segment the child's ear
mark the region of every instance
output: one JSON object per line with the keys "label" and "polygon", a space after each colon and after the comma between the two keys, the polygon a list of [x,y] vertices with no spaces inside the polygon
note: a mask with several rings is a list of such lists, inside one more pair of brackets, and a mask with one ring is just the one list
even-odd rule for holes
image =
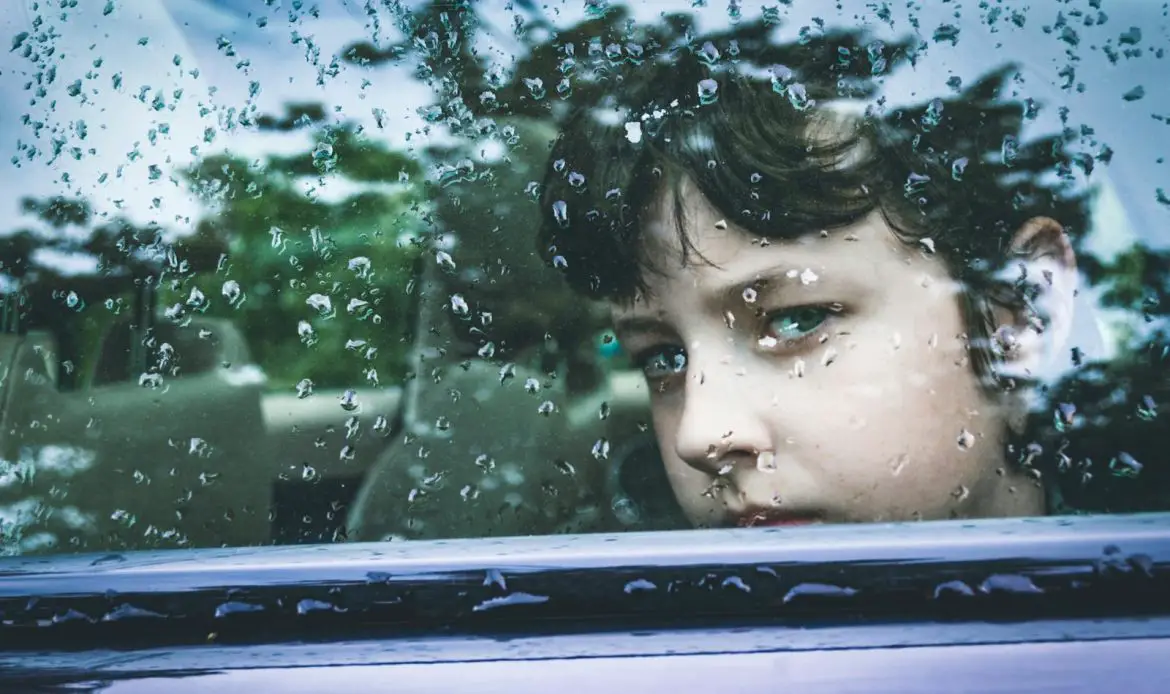
{"label": "child's ear", "polygon": [[1068,236],[1058,222],[1048,217],[1034,217],[1025,222],[1013,237],[1009,252],[1010,258],[1000,275],[1000,279],[1013,284],[1027,298],[1016,308],[996,307],[995,312],[998,330],[993,339],[1002,356],[1000,375],[1028,380],[1038,377],[1064,350],[1072,326],[1078,277],[1075,254]]}

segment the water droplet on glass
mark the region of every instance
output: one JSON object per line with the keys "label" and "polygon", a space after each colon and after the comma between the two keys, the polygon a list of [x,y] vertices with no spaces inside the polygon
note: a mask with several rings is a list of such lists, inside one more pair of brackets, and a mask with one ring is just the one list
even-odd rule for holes
{"label": "water droplet on glass", "polygon": [[352,271],[360,278],[368,278],[371,272],[372,266],[371,260],[367,257],[363,256],[359,256],[350,259],[347,263],[347,268]]}
{"label": "water droplet on glass", "polygon": [[313,394],[313,382],[307,378],[299,380],[295,387],[298,399],[304,399]]}
{"label": "water droplet on glass", "polygon": [[545,97],[546,91],[543,82],[540,78],[524,78],[523,81],[533,99],[537,101],[541,100]]}
{"label": "water droplet on glass", "polygon": [[713,103],[717,100],[718,84],[715,79],[706,78],[698,82],[697,89],[700,103],[704,105],[708,105]]}
{"label": "water droplet on glass", "polygon": [[962,429],[957,438],[957,445],[962,450],[969,450],[975,443],[975,437],[972,433],[965,429]]}
{"label": "water droplet on glass", "polygon": [[494,470],[496,465],[494,459],[490,456],[486,454],[479,454],[475,460],[475,465],[484,471],[489,472]]}
{"label": "water droplet on glass", "polygon": [[955,160],[952,164],[951,173],[953,180],[957,181],[961,181],[968,165],[969,159],[966,157],[962,157]]}
{"label": "water droplet on glass", "polygon": [[700,60],[710,66],[715,64],[720,59],[720,53],[713,43],[707,41],[698,49],[697,53]]}
{"label": "water droplet on glass", "polygon": [[300,341],[308,346],[316,343],[316,337],[314,329],[309,322],[302,320],[298,322],[297,331]]}
{"label": "water droplet on glass", "polygon": [[940,124],[944,107],[943,101],[939,98],[935,98],[930,101],[923,114],[921,120],[921,126],[924,131],[931,131]]}
{"label": "water droplet on glass", "polygon": [[358,409],[359,405],[356,392],[351,389],[346,389],[339,399],[340,405],[343,410],[352,412]]}
{"label": "water droplet on glass", "polygon": [[454,315],[461,318],[467,318],[470,314],[470,309],[464,297],[460,294],[453,294],[450,298],[450,306]]}
{"label": "water droplet on glass", "polygon": [[440,250],[435,253],[436,264],[444,271],[452,272],[456,270],[456,265],[451,255],[445,251]]}
{"label": "water droplet on glass", "polygon": [[222,286],[222,294],[227,300],[230,305],[237,308],[246,298],[239,283],[234,280],[226,280]]}
{"label": "water droplet on glass", "polygon": [[307,298],[306,304],[317,311],[323,317],[329,317],[333,315],[333,309],[330,297],[319,293],[314,293]]}
{"label": "water droplet on glass", "polygon": [[207,457],[210,453],[211,448],[209,443],[202,438],[192,437],[189,441],[188,454],[199,457]]}
{"label": "water droplet on glass", "polygon": [[1139,462],[1130,454],[1124,451],[1118,453],[1110,462],[1108,468],[1115,477],[1130,478],[1138,476],[1143,469],[1143,465]]}
{"label": "water droplet on glass", "polygon": [[756,460],[756,466],[757,470],[767,473],[774,473],[777,468],[775,454],[771,451],[763,451],[758,454]]}
{"label": "water droplet on glass", "polygon": [[598,461],[608,459],[610,451],[610,444],[608,440],[604,438],[596,440],[591,451],[593,457]]}
{"label": "water droplet on glass", "polygon": [[816,102],[808,96],[806,86],[800,83],[795,83],[788,86],[786,92],[790,103],[797,111],[806,111],[813,107]]}
{"label": "water droplet on glass", "polygon": [[492,358],[495,353],[495,343],[490,341],[481,346],[477,351],[478,355],[483,358],[488,359]]}
{"label": "water droplet on glass", "polygon": [[1005,135],[1002,141],[1001,148],[1001,153],[1003,164],[1009,167],[1013,166],[1019,155],[1019,146],[1018,139],[1012,135]]}
{"label": "water droplet on glass", "polygon": [[346,309],[348,314],[352,315],[369,306],[369,302],[363,299],[355,298],[351,298],[347,304]]}
{"label": "water droplet on glass", "polygon": [[554,403],[550,401],[544,401],[539,405],[537,410],[539,414],[546,417],[550,415],[555,412],[556,408]]}
{"label": "water droplet on glass", "polygon": [[562,200],[557,200],[552,205],[552,211],[557,224],[562,227],[567,227],[568,225],[567,203]]}
{"label": "water droplet on glass", "polygon": [[528,394],[536,394],[540,392],[541,386],[538,380],[534,378],[529,378],[525,380],[524,389]]}

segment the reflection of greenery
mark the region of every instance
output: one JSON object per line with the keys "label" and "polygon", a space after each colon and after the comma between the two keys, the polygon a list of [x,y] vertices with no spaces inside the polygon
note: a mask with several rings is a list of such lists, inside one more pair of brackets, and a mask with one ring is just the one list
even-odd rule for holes
{"label": "reflection of greenery", "polygon": [[[179,305],[178,318],[201,305],[189,298],[196,287],[210,300],[208,313],[234,318],[275,386],[284,388],[304,378],[325,386],[354,385],[372,367],[381,383],[393,383],[403,373],[410,304],[407,292],[416,250],[405,240],[420,228],[418,163],[363,136],[352,124],[314,127],[312,149],[292,156],[270,155],[258,164],[230,154],[205,158],[187,174],[193,188],[219,211],[200,225],[198,235],[225,239],[228,248],[224,263],[171,285],[163,306]],[[304,126],[321,117],[324,111],[303,105],[291,108],[288,117],[265,119],[275,131]],[[238,282],[245,298],[234,305],[224,293],[224,282]],[[331,310],[313,308],[306,303],[313,294],[330,298]],[[313,325],[312,337],[297,330],[303,320]]]}

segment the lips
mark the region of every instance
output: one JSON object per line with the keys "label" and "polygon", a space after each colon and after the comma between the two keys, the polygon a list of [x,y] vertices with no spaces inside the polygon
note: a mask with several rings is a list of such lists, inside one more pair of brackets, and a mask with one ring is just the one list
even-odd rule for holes
{"label": "lips", "polygon": [[737,527],[746,528],[773,527],[797,527],[822,523],[823,519],[820,515],[813,512],[801,512],[793,511],[781,512],[774,510],[749,510],[737,518],[735,522]]}

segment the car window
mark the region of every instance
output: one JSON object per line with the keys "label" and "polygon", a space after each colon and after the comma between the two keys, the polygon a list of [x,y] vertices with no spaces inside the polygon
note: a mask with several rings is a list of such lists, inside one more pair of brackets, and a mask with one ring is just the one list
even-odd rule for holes
{"label": "car window", "polygon": [[1170,509],[1167,441],[1170,97],[1160,85],[1170,25],[1165,5],[1140,0],[896,3],[862,1],[473,3],[334,0],[18,0],[2,20],[9,49],[0,61],[6,221],[0,232],[1,329],[0,552],[12,554],[743,527],[747,528],[1132,512]]}

